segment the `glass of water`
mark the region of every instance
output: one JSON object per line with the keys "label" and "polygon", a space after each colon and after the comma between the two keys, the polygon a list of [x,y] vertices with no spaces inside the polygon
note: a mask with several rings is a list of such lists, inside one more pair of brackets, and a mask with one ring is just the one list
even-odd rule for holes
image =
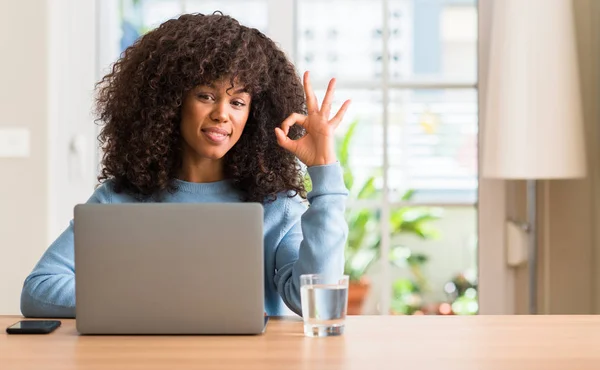
{"label": "glass of water", "polygon": [[345,275],[338,277],[316,274],[309,274],[300,276],[301,286],[301,294],[302,314],[304,322],[304,332],[306,336],[315,337],[332,336],[341,335],[344,331],[347,308],[349,277]]}

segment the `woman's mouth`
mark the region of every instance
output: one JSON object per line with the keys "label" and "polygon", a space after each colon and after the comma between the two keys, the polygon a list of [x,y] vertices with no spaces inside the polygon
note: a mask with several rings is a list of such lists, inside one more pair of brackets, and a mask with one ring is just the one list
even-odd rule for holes
{"label": "woman's mouth", "polygon": [[222,129],[214,127],[210,128],[206,128],[201,130],[205,137],[210,141],[214,143],[221,143],[225,141],[230,135],[228,132]]}

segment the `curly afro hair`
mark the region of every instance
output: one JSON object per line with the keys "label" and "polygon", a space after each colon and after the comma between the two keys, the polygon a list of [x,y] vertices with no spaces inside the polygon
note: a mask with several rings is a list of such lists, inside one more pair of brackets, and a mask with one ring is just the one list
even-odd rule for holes
{"label": "curly afro hair", "polygon": [[[230,78],[233,87],[234,81],[245,87],[252,99],[249,117],[240,139],[224,157],[224,175],[242,194],[242,200],[262,203],[276,199],[278,193],[285,192],[290,196],[306,196],[301,165],[295,157],[277,144],[274,128],[293,112],[306,114],[304,93],[301,81],[293,65],[273,41],[257,30],[240,25],[235,19],[220,13],[210,15],[187,14],[165,22],[136,41],[113,66],[111,72],[97,83],[97,120],[103,125],[98,139],[104,151],[99,182],[111,180],[115,191],[128,193],[140,200],[158,199],[164,191],[173,192],[177,190],[176,180],[182,164],[182,139],[180,128],[182,102],[187,92],[199,85],[209,84],[222,78]],[[301,137],[305,132],[296,124],[288,134],[293,140]]]}

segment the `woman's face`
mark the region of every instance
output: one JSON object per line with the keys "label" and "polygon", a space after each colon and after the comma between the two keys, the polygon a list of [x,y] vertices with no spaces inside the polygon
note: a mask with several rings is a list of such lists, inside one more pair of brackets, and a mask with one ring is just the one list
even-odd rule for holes
{"label": "woman's face", "polygon": [[189,92],[184,99],[182,109],[181,130],[184,143],[184,151],[190,151],[198,157],[216,160],[221,159],[233,146],[239,140],[249,116],[251,100],[250,95],[243,91],[243,86],[231,86],[229,78],[225,78],[206,86],[202,85],[196,87]]}

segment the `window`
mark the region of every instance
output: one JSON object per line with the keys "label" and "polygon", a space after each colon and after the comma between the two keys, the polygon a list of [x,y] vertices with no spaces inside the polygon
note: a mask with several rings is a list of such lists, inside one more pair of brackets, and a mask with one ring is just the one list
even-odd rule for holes
{"label": "window", "polygon": [[[329,78],[338,77],[337,107],[343,99],[351,98],[353,102],[343,125],[338,129],[340,158],[348,171],[347,184],[352,193],[347,207],[353,245],[349,247],[347,268],[358,276],[369,277],[370,292],[360,306],[360,313],[473,313],[477,311],[476,272],[478,159],[477,52],[477,0],[225,0],[217,1],[183,0],[111,0],[106,3],[101,23],[113,37],[102,43],[100,65],[105,66],[138,37],[163,21],[184,12],[211,13],[218,10],[262,31],[275,40],[294,60],[299,72],[310,69],[318,98],[322,98]],[[392,257],[394,264],[382,263]]]}
{"label": "window", "polygon": [[[329,77],[336,76],[341,80],[337,95],[340,99],[353,98],[353,106],[340,135],[352,128],[352,143],[347,167],[352,169],[353,198],[349,205],[350,242],[361,245],[350,247],[370,251],[352,259],[359,271],[373,256],[373,249],[382,255],[395,257],[395,265],[371,264],[368,269],[373,290],[384,292],[362,306],[362,313],[472,313],[477,311],[475,272],[478,174],[477,169],[477,13],[475,0],[327,0],[297,0],[297,64],[300,70],[311,69],[319,80],[314,86],[325,86]],[[380,232],[374,239],[353,237],[362,233],[363,227],[370,234]],[[360,196],[371,183],[374,188],[367,196]],[[367,216],[372,222],[363,222]]]}

